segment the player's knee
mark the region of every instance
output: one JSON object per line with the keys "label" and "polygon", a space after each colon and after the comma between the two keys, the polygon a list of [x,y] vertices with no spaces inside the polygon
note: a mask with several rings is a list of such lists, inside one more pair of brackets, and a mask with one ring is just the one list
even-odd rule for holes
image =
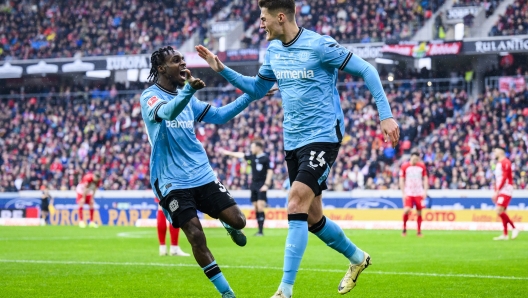
{"label": "player's knee", "polygon": [[246,225],[246,219],[243,213],[240,212],[240,213],[235,216],[234,215],[233,221],[230,225],[234,228],[238,230],[239,230],[243,229]]}
{"label": "player's knee", "polygon": [[[299,192],[292,192],[289,197],[288,200],[288,209],[289,213],[300,213],[302,210],[303,209],[302,198]],[[303,212],[301,213],[305,213],[307,212]]]}

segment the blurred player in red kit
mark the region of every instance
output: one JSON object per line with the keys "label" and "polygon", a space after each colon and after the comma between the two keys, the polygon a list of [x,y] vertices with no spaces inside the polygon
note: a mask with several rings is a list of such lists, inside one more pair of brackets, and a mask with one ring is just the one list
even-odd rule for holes
{"label": "blurred player in red kit", "polygon": [[417,211],[417,236],[421,237],[422,209],[425,208],[424,200],[427,195],[428,186],[428,178],[426,168],[424,163],[420,161],[420,154],[414,151],[411,155],[410,161],[403,164],[400,171],[400,187],[402,191],[402,196],[404,208],[403,221],[403,229],[402,236],[406,236],[406,225],[409,218],[409,215],[414,205]]}
{"label": "blurred player in red kit", "polygon": [[512,197],[513,191],[513,178],[511,162],[506,156],[504,147],[494,147],[494,154],[497,161],[494,173],[495,175],[495,191],[492,197],[492,201],[496,204],[496,212],[502,221],[504,230],[502,235],[494,238],[494,240],[508,240],[508,224],[510,224],[512,228],[512,234],[511,239],[515,239],[519,233],[514,224],[507,214],[506,211]]}
{"label": "blurred player in red kit", "polygon": [[90,212],[90,227],[96,228],[99,226],[93,221],[94,209],[94,199],[97,188],[101,186],[101,176],[99,172],[92,172],[94,173],[89,173],[83,176],[81,183],[78,184],[76,190],[77,194],[77,198],[79,222],[79,227],[84,228],[87,226],[83,218],[83,208],[84,204],[88,204]]}
{"label": "blurred player in red kit", "polygon": [[[157,219],[157,228],[159,243],[160,243],[159,252],[160,256],[164,256],[167,255],[166,242],[165,242],[167,227],[167,221],[165,216],[160,206],[158,204]],[[174,228],[170,223],[169,226],[170,236],[171,240],[170,255],[175,256],[190,256],[190,254],[183,252],[179,246],[178,243],[180,228]],[[159,204],[159,199],[155,197],[155,202]]]}

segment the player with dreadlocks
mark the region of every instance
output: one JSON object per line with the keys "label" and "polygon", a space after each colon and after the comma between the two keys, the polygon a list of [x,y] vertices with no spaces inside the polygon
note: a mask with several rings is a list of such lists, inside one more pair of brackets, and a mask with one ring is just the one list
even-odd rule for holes
{"label": "player with dreadlocks", "polygon": [[192,76],[181,53],[168,46],[159,49],[152,54],[151,59],[152,68],[149,77],[155,84],[145,90],[140,97],[143,117],[152,149],[150,164],[150,174],[151,184],[160,200],[160,204],[166,217],[175,228],[181,227],[192,247],[194,257],[206,275],[223,297],[236,297],[206,244],[206,238],[197,215],[198,210],[220,220],[235,243],[240,246],[244,246],[247,240],[241,230],[245,227],[246,221],[245,217],[228,191],[216,178],[203,147],[196,137],[194,130],[194,121],[222,124],[233,118],[255,100],[245,93],[228,105],[218,108],[197,99],[193,94],[206,86],[203,81]]}

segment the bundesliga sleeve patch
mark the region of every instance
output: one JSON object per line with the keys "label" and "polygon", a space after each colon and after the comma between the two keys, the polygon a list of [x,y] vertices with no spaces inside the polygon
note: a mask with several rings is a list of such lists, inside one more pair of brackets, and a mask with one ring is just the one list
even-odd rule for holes
{"label": "bundesliga sleeve patch", "polygon": [[159,99],[155,96],[152,96],[147,102],[147,103],[149,107],[153,107],[154,105],[158,100]]}

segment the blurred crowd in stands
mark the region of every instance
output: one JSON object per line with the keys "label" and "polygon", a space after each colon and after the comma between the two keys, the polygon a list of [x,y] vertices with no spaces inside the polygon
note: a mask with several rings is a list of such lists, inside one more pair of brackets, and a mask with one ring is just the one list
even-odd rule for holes
{"label": "blurred crowd in stands", "polygon": [[[304,0],[297,2],[297,21],[298,25],[325,35],[329,35],[335,38],[339,43],[355,43],[386,42],[404,40],[409,40],[412,36],[433,14],[444,2],[444,0],[400,1],[376,0],[372,1],[360,0],[351,1],[339,0]],[[259,7],[249,2],[241,5],[239,18],[245,21],[245,27],[249,29],[243,37],[242,42],[245,47],[259,47],[265,45],[264,37],[258,33],[259,24],[258,19]]]}
{"label": "blurred crowd in stands", "polygon": [[[440,92],[411,85],[387,86],[386,91],[395,116],[401,127],[400,145],[395,150],[383,141],[376,109],[370,94],[361,80],[355,80],[349,76],[343,76],[338,87],[346,120],[346,130],[339,156],[328,179],[330,190],[375,189],[398,189],[398,169],[412,150],[420,150],[428,168],[431,189],[476,189],[492,187],[494,163],[491,148],[497,144],[504,145],[513,163],[516,188],[526,188],[528,165],[528,127],[525,120],[528,115],[528,91],[503,93],[490,89],[477,98],[472,98],[463,90],[455,88]],[[115,91],[115,86],[102,86],[97,89],[88,89],[82,92],[72,92],[66,88],[44,94],[38,97],[27,97],[14,93],[9,96],[2,96],[0,110],[0,191],[13,191],[39,188],[45,182],[53,189],[74,189],[84,173],[95,170],[103,172],[103,189],[150,189],[148,169],[150,150],[140,113],[139,92]],[[254,103],[236,118],[224,125],[196,124],[196,135],[202,141],[217,175],[230,189],[248,189],[251,169],[241,160],[220,155],[220,148],[246,152],[254,139],[262,140],[274,166],[273,188],[282,189],[288,186],[282,139],[282,107],[279,93]],[[196,97],[209,100],[215,106],[224,105],[232,101],[239,95],[236,90],[199,91]]]}
{"label": "blurred crowd in stands", "polygon": [[218,11],[229,4],[230,0],[164,0],[160,1],[128,0],[105,1],[57,0],[42,1],[30,0],[21,1],[4,1],[0,6],[0,59],[27,59],[72,57],[79,52],[85,56],[116,55],[150,53],[162,45],[170,45],[178,47],[196,31],[201,37],[206,36],[207,24],[204,20],[213,20]]}
{"label": "blurred crowd in stands", "polygon": [[528,7],[527,0],[515,0],[513,4],[509,5],[503,15],[500,15],[499,18],[489,32],[489,36],[498,36],[515,35],[519,35],[528,34]]}
{"label": "blurred crowd in stands", "polygon": [[512,90],[508,94],[487,88],[486,92],[477,98],[470,100],[467,111],[449,119],[430,135],[420,147],[424,156],[424,160],[428,166],[430,186],[435,189],[445,188],[474,189],[490,188],[495,164],[491,151],[494,146],[499,145],[506,148],[507,155],[512,162],[515,188],[520,189],[526,189],[528,180],[526,174],[528,170],[528,127],[525,119],[528,119],[528,91],[516,92]]}
{"label": "blurred crowd in stands", "polygon": [[[77,53],[86,56],[117,55],[148,53],[162,45],[171,45],[177,48],[196,33],[195,38],[201,43],[216,48],[215,40],[209,32],[210,21],[243,21],[244,33],[241,39],[241,47],[260,47],[268,45],[260,28],[260,11],[257,1],[227,0],[166,0],[160,1],[130,0],[104,1],[23,0],[19,1],[6,1],[0,5],[0,60],[74,57]],[[297,19],[298,25],[322,34],[330,35],[342,43],[391,42],[410,39],[417,30],[444,4],[445,0],[400,1],[386,0],[302,0],[297,2]],[[528,11],[527,0],[516,0],[499,19],[490,31],[489,36],[528,34]],[[487,16],[492,15],[501,0],[456,0],[453,6],[485,6]],[[441,38],[440,26],[446,31],[438,15],[435,24],[437,38]]]}
{"label": "blurred crowd in stands", "polygon": [[[209,45],[213,40],[208,32],[209,21],[243,21],[245,25],[245,33],[241,41],[245,47],[258,47],[265,44],[263,36],[259,33],[260,11],[256,1],[208,0],[170,0],[156,1],[134,0],[100,1],[75,1],[53,0],[45,1],[25,0],[21,1],[7,1],[0,5],[0,60],[74,57],[78,52],[84,56],[119,55],[145,53],[149,53],[161,45],[169,45],[179,47],[196,32],[199,41]],[[362,0],[349,1],[341,0],[298,0],[297,15],[298,24],[316,32],[333,36],[339,42],[367,42],[408,40],[446,0],[399,1],[379,0],[370,1]],[[225,12],[221,12],[223,8],[230,8]]]}

